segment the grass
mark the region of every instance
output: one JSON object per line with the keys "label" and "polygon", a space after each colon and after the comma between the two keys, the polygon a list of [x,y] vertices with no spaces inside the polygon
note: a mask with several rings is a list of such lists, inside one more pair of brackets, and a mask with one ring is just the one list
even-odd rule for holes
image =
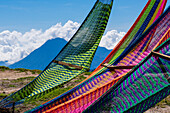
{"label": "grass", "polygon": [[10,95],[11,94],[8,94],[0,93],[0,100],[1,100],[6,97]]}
{"label": "grass", "polygon": [[77,80],[72,81],[74,82],[79,82],[83,81],[86,77],[83,76],[85,75],[81,75],[77,77]]}
{"label": "grass", "polygon": [[21,72],[26,72],[31,70],[28,69],[20,68],[17,68],[13,69],[13,70]]}
{"label": "grass", "polygon": [[170,95],[168,96],[157,104],[154,106],[160,106],[158,107],[165,108],[167,104],[169,107],[170,105]]}
{"label": "grass", "polygon": [[28,72],[29,71],[33,73],[31,74],[35,74],[38,73],[39,74],[43,71],[39,70],[33,70],[21,68],[17,68],[13,69],[13,70],[21,72]]}
{"label": "grass", "polygon": [[0,97],[6,97],[7,95],[3,93],[0,93]]}
{"label": "grass", "polygon": [[31,74],[36,74],[37,73],[39,74],[43,71],[39,70],[29,70],[33,73]]}
{"label": "grass", "polygon": [[93,72],[86,72],[83,74],[88,75],[89,75]]}
{"label": "grass", "polygon": [[17,87],[14,85],[10,84],[9,87]]}
{"label": "grass", "polygon": [[83,81],[86,77],[85,78],[82,74],[81,76],[80,74],[79,79],[83,79]]}
{"label": "grass", "polygon": [[73,82],[81,82],[83,80],[76,80]]}
{"label": "grass", "polygon": [[2,71],[9,70],[11,69],[5,66],[0,66],[0,70]]}
{"label": "grass", "polygon": [[7,81],[2,81],[2,85],[1,83],[2,86],[10,83]]}
{"label": "grass", "polygon": [[9,67],[4,66],[0,66],[0,71],[12,70],[15,71],[24,72],[28,72],[29,71],[33,73],[31,74],[37,74],[35,73],[39,74],[43,71],[36,69],[33,70],[21,68],[10,69]]}

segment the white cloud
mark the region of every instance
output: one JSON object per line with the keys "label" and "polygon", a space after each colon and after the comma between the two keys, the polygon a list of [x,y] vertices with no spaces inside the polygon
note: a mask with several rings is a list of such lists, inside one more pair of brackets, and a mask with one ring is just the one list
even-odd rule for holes
{"label": "white cloud", "polygon": [[[28,55],[33,51],[45,43],[47,40],[52,39],[57,37],[65,39],[67,41],[71,38],[76,31],[80,25],[79,23],[75,22],[69,20],[69,21],[62,26],[61,22],[56,24],[45,31],[33,29],[23,34],[21,32],[15,31],[9,32],[11,31],[6,30],[2,32],[0,32],[0,61],[8,61],[7,63],[11,64],[18,61],[22,59]],[[103,37],[101,41],[100,46],[105,47],[108,49],[112,49],[116,44],[123,36],[126,33],[122,32],[119,32],[115,30],[111,30],[113,31],[108,31]]]}
{"label": "white cloud", "polygon": [[33,29],[23,34],[19,32],[15,31],[9,32],[11,31],[6,30],[0,33],[0,61],[8,61],[9,64],[11,64],[20,60],[28,55],[33,51],[45,43],[47,40],[52,39],[58,37],[63,38],[67,41],[69,40],[76,31],[80,25],[80,24],[76,22],[69,21],[64,25],[62,27],[61,23],[58,23],[45,31],[46,32],[42,32],[42,30],[37,30]]}
{"label": "white cloud", "polygon": [[103,36],[99,46],[104,47],[106,47],[108,49],[113,49],[120,40],[125,34],[125,32],[119,32],[116,30],[112,30],[110,31],[109,31]]}

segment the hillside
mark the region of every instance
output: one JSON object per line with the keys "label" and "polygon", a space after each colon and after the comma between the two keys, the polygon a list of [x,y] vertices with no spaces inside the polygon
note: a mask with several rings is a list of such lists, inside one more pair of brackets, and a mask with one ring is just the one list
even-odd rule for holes
{"label": "hillside", "polygon": [[[6,67],[2,66],[0,66],[0,100],[1,100],[7,96],[23,87],[34,79],[41,71],[39,70],[32,70],[20,68],[16,69],[10,69]],[[48,94],[41,97],[41,98],[27,102],[23,104],[16,106],[15,111],[15,113],[22,113],[35,107],[46,101],[59,95],[68,90],[86,78],[91,72],[87,72],[83,74],[82,74],[63,85],[61,85],[55,90]],[[163,100],[155,106],[144,113],[169,113],[170,111],[170,96],[167,97],[167,98]],[[10,109],[6,110],[3,112],[2,111],[1,107],[0,109],[0,113],[9,113],[9,112],[13,110]]]}

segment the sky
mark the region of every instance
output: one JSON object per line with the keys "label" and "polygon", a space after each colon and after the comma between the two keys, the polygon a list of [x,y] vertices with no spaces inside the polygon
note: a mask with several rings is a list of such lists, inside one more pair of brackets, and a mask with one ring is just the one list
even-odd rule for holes
{"label": "sky", "polygon": [[[69,20],[71,20],[75,22],[82,23],[85,18],[93,6],[96,1],[97,0],[0,0],[0,10],[1,14],[0,23],[0,32],[4,30],[8,30],[12,31],[14,30],[19,31],[23,33],[28,31],[31,29],[40,29],[44,30],[60,22],[64,24]],[[149,0],[114,0],[113,8],[107,28],[107,30],[110,30],[115,29],[119,31],[127,31],[133,23],[147,2]],[[168,0],[167,6],[170,5],[170,0]]]}
{"label": "sky", "polygon": [[[33,51],[44,44],[47,40],[52,39],[57,37],[65,39],[67,42],[71,38],[88,14],[92,8],[96,1],[97,0],[0,0],[0,14],[1,12],[0,21],[0,61],[7,61],[8,65],[14,63],[26,57]],[[148,0],[114,0],[113,6],[109,21],[104,35],[99,46],[104,47],[108,49],[113,49],[114,47],[120,40],[125,34],[134,22],[146,4]],[[168,0],[166,7],[170,5],[170,0]]]}

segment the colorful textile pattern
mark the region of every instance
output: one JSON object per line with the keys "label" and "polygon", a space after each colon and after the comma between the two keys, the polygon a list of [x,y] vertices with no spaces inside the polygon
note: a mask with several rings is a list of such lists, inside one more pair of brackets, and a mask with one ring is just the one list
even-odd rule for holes
{"label": "colorful textile pattern", "polygon": [[[81,112],[85,109],[91,104],[105,92],[112,86],[127,73],[131,69],[121,69],[109,70],[108,68],[108,70],[101,74],[96,76],[94,76],[77,86],[63,94],[53,99],[48,102],[33,109],[27,112],[41,112],[45,111],[52,112]],[[159,43],[154,41],[156,38],[156,41],[162,40],[166,40],[167,36],[166,35],[170,26],[169,19],[170,19],[170,15],[167,10],[159,19],[155,21],[155,22],[145,33],[132,43],[132,46],[126,51],[130,52],[124,57],[119,62],[113,65],[122,65],[126,66],[131,65],[136,65],[151,52],[151,50]]]}
{"label": "colorful textile pattern", "polygon": [[[72,38],[54,59],[39,76],[23,88],[0,102],[1,106],[7,104],[12,101],[18,101],[22,99],[29,98],[27,99],[37,98],[42,95],[47,93],[55,88],[55,87],[68,81],[80,74],[88,70],[90,66],[95,53],[106,27],[110,14],[113,2],[113,0],[97,0],[97,1],[87,17],[83,23],[75,34]],[[82,68],[83,69],[77,69],[73,67],[70,66],[70,64],[75,66],[75,65]],[[68,65],[64,65],[57,63],[59,61]]]}
{"label": "colorful textile pattern", "polygon": [[[163,99],[170,94],[170,37],[169,39],[150,54],[137,66],[129,73],[126,75],[103,95],[88,108],[82,113],[103,113],[107,112],[116,113],[126,112],[135,113],[141,113],[145,111]],[[158,52],[155,55],[154,52]],[[160,53],[162,54],[164,55],[160,55]]]}
{"label": "colorful textile pattern", "polygon": [[167,0],[149,0],[148,2],[137,19],[135,22],[126,34],[122,39],[112,51],[106,58],[95,70],[89,77],[97,75],[105,71],[108,68],[103,67],[101,64],[105,63],[112,64],[116,59],[125,49],[129,45],[143,33],[162,13],[164,10]]}

